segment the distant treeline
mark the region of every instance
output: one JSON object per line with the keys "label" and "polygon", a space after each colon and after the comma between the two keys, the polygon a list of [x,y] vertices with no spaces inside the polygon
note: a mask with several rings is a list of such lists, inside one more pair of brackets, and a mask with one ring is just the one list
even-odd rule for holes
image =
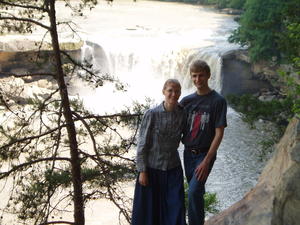
{"label": "distant treeline", "polygon": [[209,5],[214,5],[218,8],[230,8],[239,9],[243,9],[244,3],[245,5],[246,0],[160,0],[162,1],[179,2],[192,3],[196,4]]}
{"label": "distant treeline", "polygon": [[233,34],[230,38],[230,42],[235,42],[248,47],[250,57],[253,61],[264,60],[272,60],[280,63],[285,62],[290,62],[300,57],[300,0],[246,0],[243,6],[244,13],[242,15],[239,21],[240,26]]}

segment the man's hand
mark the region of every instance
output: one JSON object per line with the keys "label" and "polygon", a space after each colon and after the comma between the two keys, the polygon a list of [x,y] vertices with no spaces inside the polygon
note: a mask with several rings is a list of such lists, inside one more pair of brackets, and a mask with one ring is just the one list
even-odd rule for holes
{"label": "man's hand", "polygon": [[209,163],[205,160],[203,160],[197,167],[195,170],[196,179],[199,181],[205,182],[209,174]]}
{"label": "man's hand", "polygon": [[139,177],[139,181],[140,185],[145,186],[147,186],[149,184],[147,172],[140,172]]}
{"label": "man's hand", "polygon": [[216,155],[217,150],[222,140],[224,132],[224,126],[223,126],[215,129],[215,136],[213,140],[209,150],[203,161],[199,164],[195,170],[196,179],[199,181],[205,182],[209,174],[210,163],[211,161]]}

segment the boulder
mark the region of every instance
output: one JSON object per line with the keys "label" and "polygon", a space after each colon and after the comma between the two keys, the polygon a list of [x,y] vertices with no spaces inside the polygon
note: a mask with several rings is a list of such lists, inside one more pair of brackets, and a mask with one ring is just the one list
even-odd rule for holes
{"label": "boulder", "polygon": [[252,65],[250,64],[250,60],[245,50],[234,50],[222,55],[222,89],[221,93],[225,96],[229,94],[247,94],[245,93],[253,94],[258,92],[262,89],[272,89],[271,85],[267,79],[259,74],[254,73],[252,69]]}
{"label": "boulder", "polygon": [[300,122],[299,118],[293,118],[287,128],[284,135],[277,146],[274,155],[269,161],[263,171],[256,186],[245,195],[244,198],[225,210],[206,221],[205,225],[299,225],[300,217],[299,208],[300,210]]}

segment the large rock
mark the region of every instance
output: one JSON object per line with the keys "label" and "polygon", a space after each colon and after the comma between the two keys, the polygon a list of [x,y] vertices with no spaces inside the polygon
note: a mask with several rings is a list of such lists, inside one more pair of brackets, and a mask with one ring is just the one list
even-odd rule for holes
{"label": "large rock", "polygon": [[[52,51],[48,51],[44,50],[45,51],[28,51],[22,52],[24,51],[18,52],[0,52],[0,75],[7,74],[15,74],[36,73],[49,73],[53,71],[55,67],[54,63],[53,55]],[[67,52],[74,60],[79,59],[80,55],[80,49],[76,50],[71,50]],[[67,58],[65,57],[62,63],[68,62]]]}
{"label": "large rock", "polygon": [[[5,40],[0,42],[0,76],[4,74],[14,74],[37,73],[45,73],[53,71],[55,66],[53,63],[53,56],[51,44],[48,42],[43,42],[42,46],[40,42],[24,38],[22,39],[17,39]],[[76,60],[80,60],[81,53],[81,49],[83,42],[64,42],[60,44],[60,48],[68,53],[72,58]],[[64,57],[63,62],[68,62],[68,58]]]}
{"label": "large rock", "polygon": [[225,96],[229,94],[242,94],[249,93],[251,94],[259,92],[263,89],[271,89],[272,87],[269,82],[263,74],[262,71],[253,71],[253,65],[250,64],[250,60],[248,56],[246,51],[240,50],[235,50],[225,53],[227,54],[222,55],[222,89],[221,93]]}
{"label": "large rock", "polygon": [[274,155],[267,164],[262,173],[256,186],[246,194],[244,198],[230,207],[206,221],[205,225],[300,225],[300,119],[294,118],[290,123],[286,130],[286,132],[277,146]]}
{"label": "large rock", "polygon": [[[52,50],[52,46],[51,41],[48,37],[41,42],[42,37],[38,36],[34,36],[30,37],[30,38],[23,35],[16,36],[10,35],[4,35],[6,36],[1,36],[0,47],[0,51],[7,52],[19,52],[32,51],[36,51],[40,50],[43,51],[48,50]],[[67,51],[70,50],[75,50],[79,49],[84,45],[83,41],[71,39],[65,39],[62,41],[60,41],[60,48]]]}

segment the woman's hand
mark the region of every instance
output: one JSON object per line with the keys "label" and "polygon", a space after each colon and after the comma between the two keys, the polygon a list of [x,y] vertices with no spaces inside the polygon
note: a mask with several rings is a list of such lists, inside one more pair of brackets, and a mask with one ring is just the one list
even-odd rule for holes
{"label": "woman's hand", "polygon": [[145,186],[147,186],[149,184],[147,172],[140,172],[139,177],[139,181],[140,185]]}

